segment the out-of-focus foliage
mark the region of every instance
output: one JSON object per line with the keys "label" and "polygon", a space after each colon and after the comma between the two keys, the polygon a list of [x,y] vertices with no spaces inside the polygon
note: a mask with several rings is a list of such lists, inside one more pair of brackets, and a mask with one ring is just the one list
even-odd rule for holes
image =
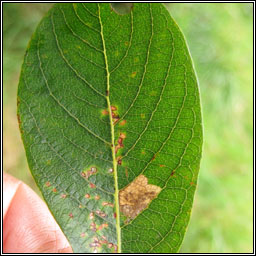
{"label": "out-of-focus foliage", "polygon": [[[210,253],[237,253],[252,252],[253,225],[252,218],[252,172],[253,154],[252,150],[253,136],[253,76],[252,71],[253,49],[253,27],[252,4],[226,3],[175,4],[167,4],[172,15],[183,31],[187,40],[194,62],[199,79],[203,111],[204,133],[204,148],[198,187],[196,195],[190,223],[181,251],[193,253],[205,252]],[[4,170],[29,184],[32,188],[36,189],[27,166],[25,155],[19,133],[16,115],[16,97],[19,74],[22,61],[28,41],[37,24],[52,4],[27,4],[3,3],[4,22],[3,26],[4,74]]]}
{"label": "out-of-focus foliage", "polygon": [[253,136],[253,28],[253,4],[227,3],[213,3],[207,4],[169,4],[168,9],[183,31],[187,40],[194,62],[198,76],[201,92],[204,128],[204,146],[198,188],[195,199],[195,203],[189,228],[182,247],[181,252],[234,253],[252,252],[253,224],[252,192],[253,176],[253,154],[252,150]]}

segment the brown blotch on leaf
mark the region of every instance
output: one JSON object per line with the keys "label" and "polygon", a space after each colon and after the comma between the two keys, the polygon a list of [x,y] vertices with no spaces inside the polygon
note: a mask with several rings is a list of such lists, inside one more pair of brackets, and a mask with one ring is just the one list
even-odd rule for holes
{"label": "brown blotch on leaf", "polygon": [[17,108],[19,106],[20,102],[20,98],[18,96],[17,98]]}
{"label": "brown blotch on leaf", "polygon": [[175,172],[175,171],[174,169],[171,173],[171,176],[174,176]]}
{"label": "brown blotch on leaf", "polygon": [[81,233],[80,236],[81,237],[85,237],[85,233]]}
{"label": "brown blotch on leaf", "polygon": [[119,198],[120,210],[123,214],[129,218],[134,218],[147,207],[152,200],[157,197],[157,196],[161,190],[161,188],[155,185],[149,184],[148,183],[148,178],[143,175],[139,175],[135,180],[126,187],[119,192]]}
{"label": "brown blotch on leaf", "polygon": [[100,198],[99,194],[98,196],[97,194],[95,197],[95,200],[99,200]]}
{"label": "brown blotch on leaf", "polygon": [[91,167],[89,170],[81,172],[81,175],[87,179],[92,175],[96,173],[97,173],[97,168],[95,167]]}
{"label": "brown blotch on leaf", "polygon": [[21,115],[17,114],[18,123],[21,134],[22,132],[23,134],[23,130],[21,128],[21,123],[20,116]]}
{"label": "brown blotch on leaf", "polygon": [[158,165],[161,167],[165,167],[166,166],[162,164]]}
{"label": "brown blotch on leaf", "polygon": [[56,190],[58,189],[54,188],[51,190],[56,193],[58,191]]}
{"label": "brown blotch on leaf", "polygon": [[73,214],[71,213],[69,213],[69,217],[72,218],[73,218]]}
{"label": "brown blotch on leaf", "polygon": [[122,165],[122,160],[120,159],[117,161],[118,165]]}

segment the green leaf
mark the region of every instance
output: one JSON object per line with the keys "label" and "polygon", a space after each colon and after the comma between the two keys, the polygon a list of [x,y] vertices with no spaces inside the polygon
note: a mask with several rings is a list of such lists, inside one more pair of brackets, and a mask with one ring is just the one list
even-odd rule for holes
{"label": "green leaf", "polygon": [[50,209],[69,241],[74,252],[164,252],[177,252],[182,242],[189,219],[196,186],[202,147],[202,131],[200,102],[197,81],[188,49],[181,31],[162,4],[135,3],[130,13],[121,16],[106,3],[65,3],[55,5],[41,21],[29,44],[22,68],[18,92],[18,117],[22,136],[30,169]]}

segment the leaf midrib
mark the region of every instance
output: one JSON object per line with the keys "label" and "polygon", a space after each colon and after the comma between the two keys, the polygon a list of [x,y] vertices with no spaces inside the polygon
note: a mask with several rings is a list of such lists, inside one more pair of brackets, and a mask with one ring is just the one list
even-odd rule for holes
{"label": "leaf midrib", "polygon": [[109,117],[111,130],[111,144],[113,163],[113,168],[114,180],[115,192],[114,196],[115,200],[115,205],[116,221],[116,225],[117,245],[117,252],[121,254],[121,233],[120,224],[119,203],[119,194],[118,183],[117,166],[117,162],[115,154],[115,145],[114,130],[114,126],[113,122],[112,115],[110,100],[109,94],[110,90],[110,74],[108,66],[108,62],[106,50],[105,41],[103,31],[103,26],[100,14],[100,6],[98,3],[98,13],[99,21],[101,29],[100,33],[102,41],[104,58],[105,62],[105,66],[107,75],[107,93],[106,97],[108,108]]}

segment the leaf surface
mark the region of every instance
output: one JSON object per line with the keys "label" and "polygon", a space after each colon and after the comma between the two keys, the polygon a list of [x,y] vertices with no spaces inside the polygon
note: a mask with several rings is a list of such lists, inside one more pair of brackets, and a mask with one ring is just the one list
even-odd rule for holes
{"label": "leaf surface", "polygon": [[70,242],[74,252],[151,252],[177,252],[182,242],[189,219],[196,186],[202,147],[202,132],[200,102],[197,82],[190,55],[183,36],[177,25],[162,4],[135,3],[130,13],[125,15],[119,15],[106,3],[66,3],[55,5],[41,21],[29,44],[22,68],[18,92],[18,119],[30,169],[51,211]]}

